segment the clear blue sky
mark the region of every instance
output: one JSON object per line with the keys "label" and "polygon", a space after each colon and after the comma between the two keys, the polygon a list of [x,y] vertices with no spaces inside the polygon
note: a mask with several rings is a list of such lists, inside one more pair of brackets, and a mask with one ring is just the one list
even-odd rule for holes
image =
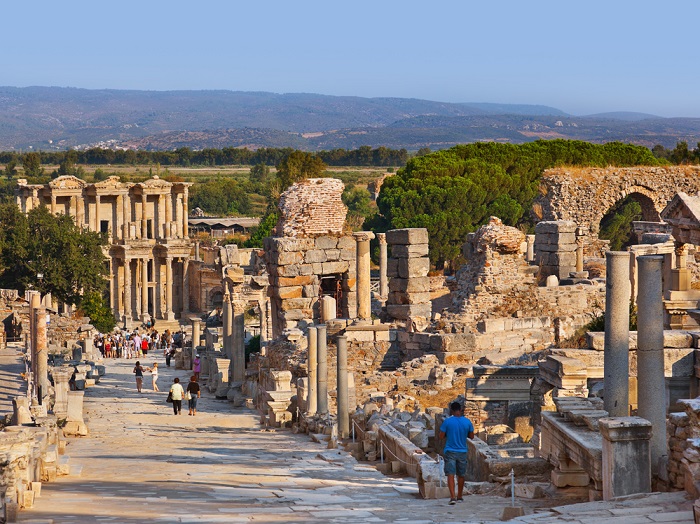
{"label": "clear blue sky", "polygon": [[179,89],[218,89],[279,92],[309,92],[336,95],[411,97],[442,101],[546,104],[577,115],[611,111],[636,111],[668,116],[700,116],[700,66],[698,62],[698,24],[700,12],[699,1],[658,2],[617,0],[535,0],[387,1],[383,0],[265,1],[202,0],[194,1],[121,0],[112,2],[75,0],[52,1],[4,2],[0,44],[0,85],[164,90]]}

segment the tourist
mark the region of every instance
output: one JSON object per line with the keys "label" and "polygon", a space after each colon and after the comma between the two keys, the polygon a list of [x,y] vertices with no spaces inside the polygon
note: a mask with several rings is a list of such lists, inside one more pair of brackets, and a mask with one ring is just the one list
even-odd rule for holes
{"label": "tourist", "polygon": [[141,342],[142,342],[141,338],[138,333],[139,332],[135,332],[132,337],[134,348],[135,355],[133,356],[136,358],[141,356]]}
{"label": "tourist", "polygon": [[108,336],[105,340],[104,345],[104,354],[106,358],[112,358],[112,344],[111,340]]}
{"label": "tourist", "polygon": [[143,376],[145,369],[141,366],[139,361],[136,361],[133,371],[134,375],[135,374],[137,389],[140,394],[142,392]]}
{"label": "tourist", "polygon": [[188,398],[189,404],[189,412],[188,414],[193,416],[197,414],[196,413],[197,399],[201,397],[201,389],[198,383],[195,375],[193,375],[187,387],[187,393],[186,398]]}
{"label": "tourist", "polygon": [[179,383],[179,378],[176,377],[173,384],[170,389],[170,394],[172,399],[174,414],[176,415],[181,414],[182,404],[182,400],[184,396],[184,392],[183,388]]}
{"label": "tourist", "polygon": [[[450,406],[451,416],[444,420],[440,428],[440,438],[446,438],[444,449],[444,471],[447,476],[450,495],[450,505],[463,501],[463,492],[467,462],[467,438],[474,439],[474,427],[471,421],[464,417],[462,405],[458,402],[452,402]],[[455,496],[454,479],[456,473],[458,480],[458,490]]]}
{"label": "tourist", "polygon": [[195,354],[195,357],[192,363],[193,365],[194,380],[198,382],[201,368],[201,363],[199,354]]}
{"label": "tourist", "polygon": [[144,335],[141,341],[141,350],[143,355],[147,357],[149,346],[149,342],[150,344],[149,338],[147,334],[144,334]]}
{"label": "tourist", "polygon": [[160,391],[157,385],[158,375],[158,363],[154,362],[152,369],[151,367],[150,369],[152,377],[152,381],[153,391],[157,392]]}

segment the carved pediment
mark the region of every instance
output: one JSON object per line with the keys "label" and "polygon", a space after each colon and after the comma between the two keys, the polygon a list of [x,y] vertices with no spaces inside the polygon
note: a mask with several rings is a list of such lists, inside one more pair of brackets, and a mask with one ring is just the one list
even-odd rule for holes
{"label": "carved pediment", "polygon": [[679,191],[673,198],[664,209],[661,213],[662,219],[673,225],[681,225],[685,228],[700,229],[700,196],[691,196]]}
{"label": "carved pediment", "polygon": [[153,189],[160,189],[171,188],[172,184],[169,182],[159,178],[158,175],[154,175],[153,177],[145,181],[138,184],[144,188]]}
{"label": "carved pediment", "polygon": [[85,188],[88,184],[86,182],[74,176],[69,175],[65,175],[57,178],[48,183],[51,189],[76,189],[76,190]]}
{"label": "carved pediment", "polygon": [[122,183],[119,176],[111,176],[106,179],[102,181],[92,184],[96,189],[105,190],[122,189],[127,187],[127,185]]}

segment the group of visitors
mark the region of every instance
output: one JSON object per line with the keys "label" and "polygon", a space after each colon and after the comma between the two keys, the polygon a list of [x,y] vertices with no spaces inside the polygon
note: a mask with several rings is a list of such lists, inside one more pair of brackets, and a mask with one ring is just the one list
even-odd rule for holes
{"label": "group of visitors", "polygon": [[201,389],[197,381],[197,377],[193,374],[185,390],[179,382],[179,378],[175,377],[169,393],[173,406],[174,414],[177,415],[181,414],[182,404],[183,399],[188,400],[189,408],[188,415],[195,416],[196,414],[197,401],[201,396]]}
{"label": "group of visitors", "polygon": [[167,329],[162,335],[153,327],[141,333],[137,329],[132,331],[120,331],[110,334],[97,334],[94,339],[94,345],[100,352],[103,358],[141,358],[148,355],[149,351],[163,350],[166,360],[166,364],[169,368],[171,359],[175,353],[174,338],[173,334]]}

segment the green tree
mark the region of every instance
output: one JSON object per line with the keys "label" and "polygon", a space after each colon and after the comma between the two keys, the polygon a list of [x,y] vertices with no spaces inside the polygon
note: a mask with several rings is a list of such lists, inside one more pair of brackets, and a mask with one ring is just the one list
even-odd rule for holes
{"label": "green tree", "polygon": [[261,220],[258,226],[252,231],[249,239],[244,242],[243,247],[250,248],[262,248],[264,238],[271,236],[279,217],[278,213],[272,209],[268,209],[267,213]]}
{"label": "green tree", "polygon": [[374,206],[369,193],[366,189],[359,187],[346,187],[342,195],[343,203],[348,207],[347,222],[353,230],[360,230],[367,219],[371,217],[376,211],[376,206]]}
{"label": "green tree", "polygon": [[267,184],[269,178],[270,172],[270,167],[263,163],[258,163],[253,166],[250,170],[249,179],[251,183],[260,184],[262,185]]}
{"label": "green tree", "polygon": [[642,216],[642,209],[640,204],[631,197],[627,197],[614,206],[611,210],[601,221],[599,237],[606,240],[610,240],[610,249],[614,251],[620,251],[632,244],[633,239],[632,222],[641,220]]}
{"label": "green tree", "polygon": [[327,166],[320,158],[313,154],[301,151],[293,151],[282,160],[277,166],[277,177],[281,185],[280,190],[283,191],[294,183],[304,179],[322,177]]}
{"label": "green tree", "polygon": [[80,309],[85,316],[89,317],[93,326],[99,331],[103,333],[109,333],[116,325],[116,320],[112,311],[105,302],[102,294],[96,291],[92,291],[83,295],[79,305]]}
{"label": "green tree", "polygon": [[6,164],[3,172],[5,177],[10,180],[17,175],[17,161],[14,157]]}
{"label": "green tree", "polygon": [[42,294],[50,293],[61,301],[70,304],[78,304],[83,294],[95,291],[101,292],[106,284],[104,277],[106,273],[105,264],[106,260],[101,247],[106,244],[106,239],[100,234],[79,229],[69,215],[53,215],[44,207],[35,208],[26,215],[22,214],[15,204],[1,204],[0,209],[0,287],[18,289],[21,293],[30,288],[38,289]]}
{"label": "green tree", "polygon": [[24,171],[25,176],[30,177],[37,177],[42,176],[44,171],[41,165],[41,157],[39,153],[26,153],[22,158],[22,163]]}

